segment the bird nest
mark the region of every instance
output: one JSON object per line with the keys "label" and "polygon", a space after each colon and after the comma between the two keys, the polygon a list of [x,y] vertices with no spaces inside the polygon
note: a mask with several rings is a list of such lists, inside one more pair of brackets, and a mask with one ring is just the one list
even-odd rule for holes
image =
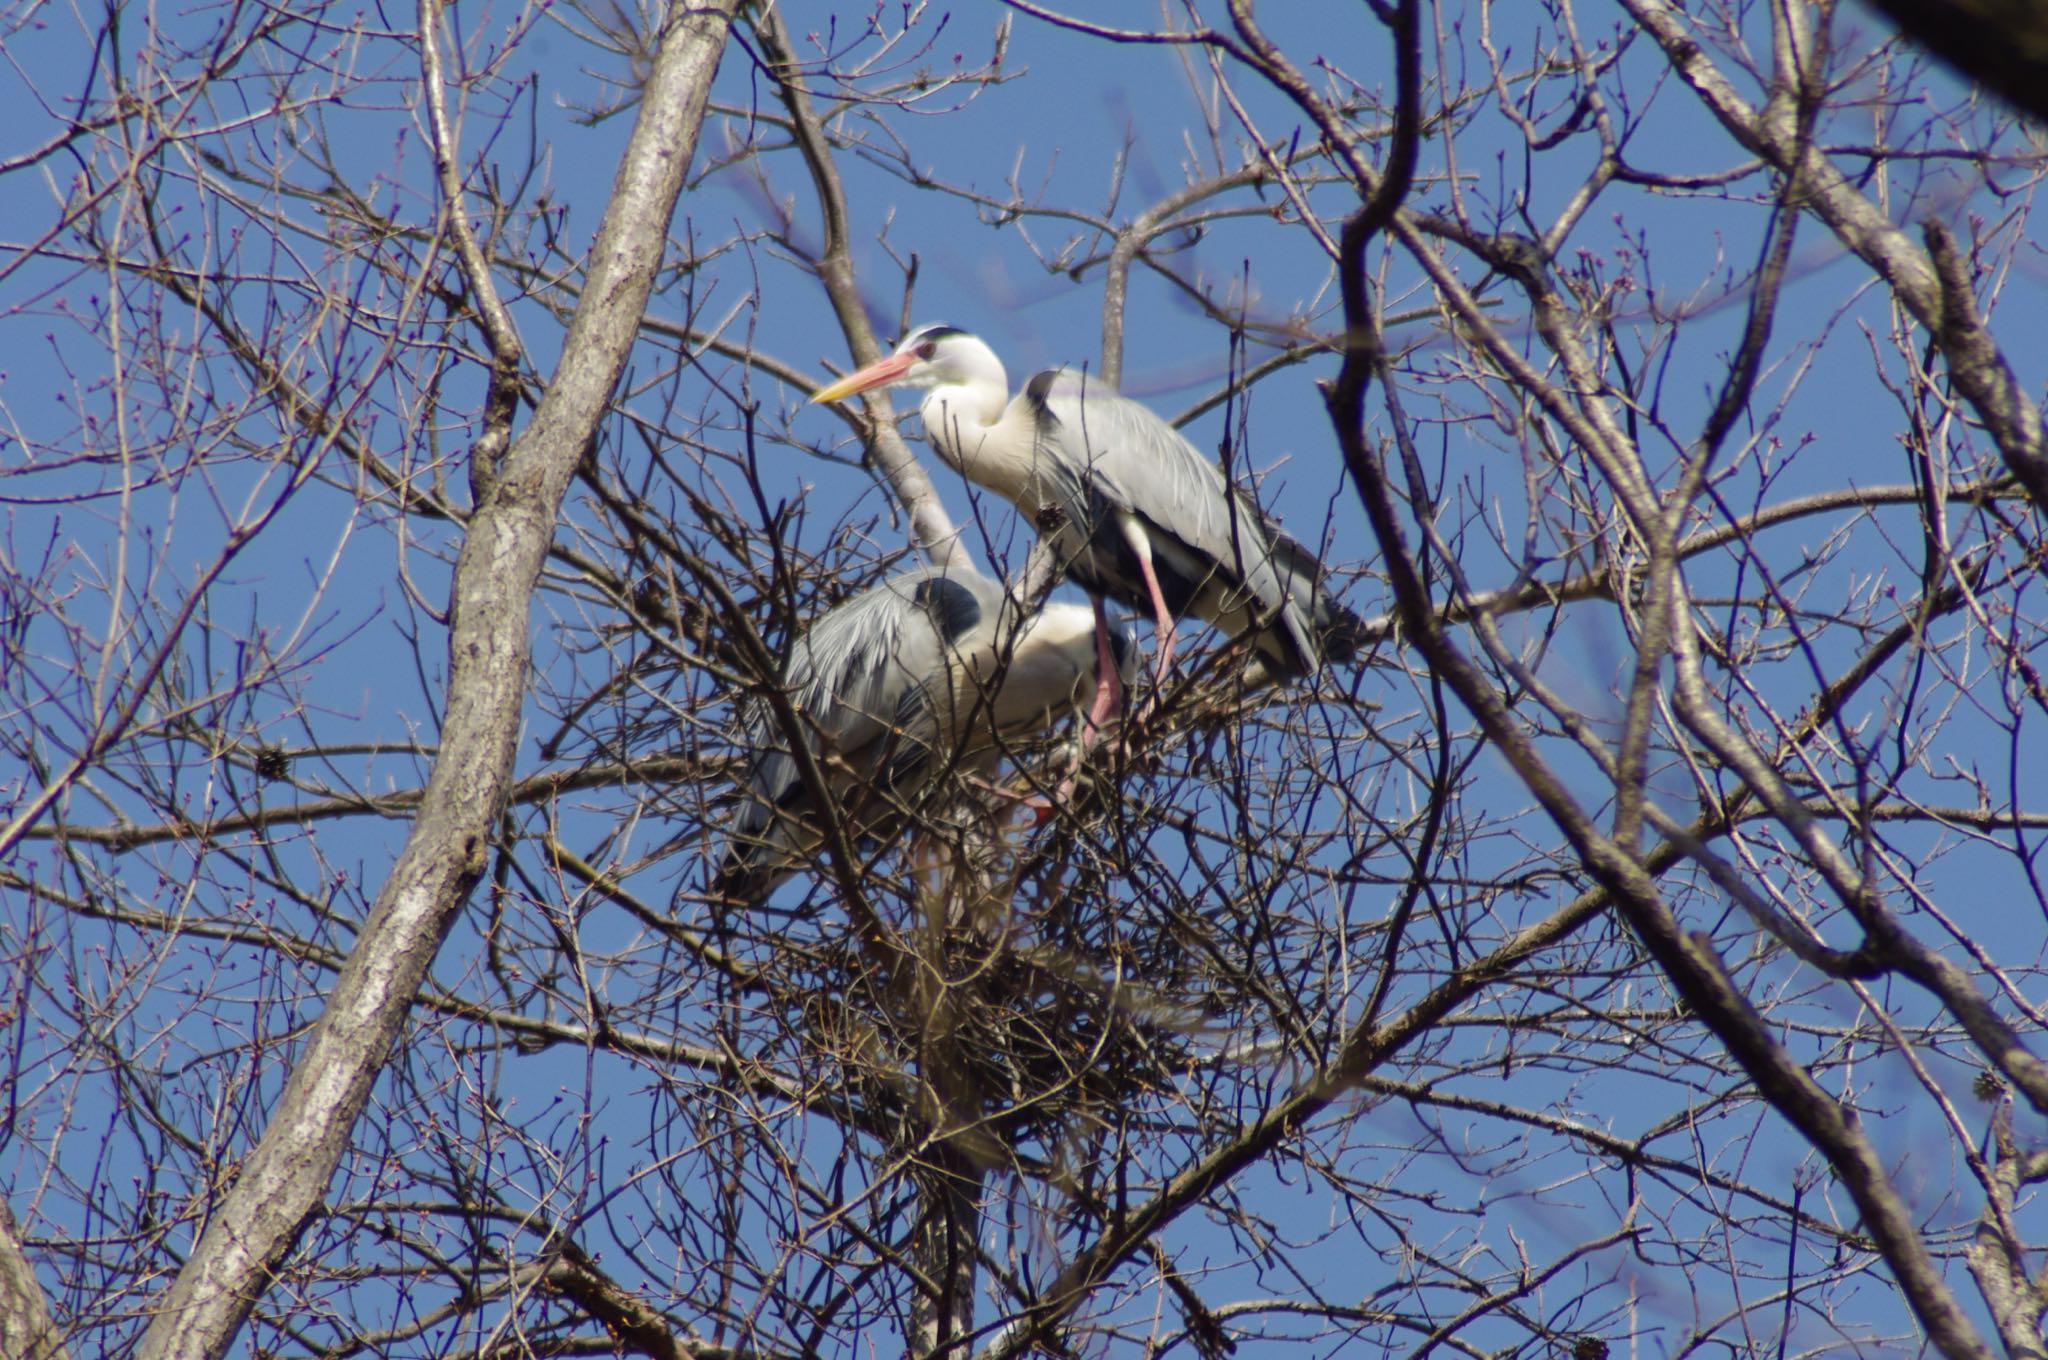
{"label": "bird nest", "polygon": [[1025,929],[963,928],[957,925],[909,927],[887,944],[851,940],[838,977],[859,976],[857,987],[813,992],[805,1007],[813,1039],[822,1038],[850,1083],[912,1143],[942,1135],[991,1168],[1009,1164],[1031,1144],[1048,1149],[1084,1132],[1108,1111],[1130,1111],[1187,1068],[1199,1017],[1156,980],[1140,982],[1108,960],[1129,954],[1114,945],[1086,956],[1041,942]]}

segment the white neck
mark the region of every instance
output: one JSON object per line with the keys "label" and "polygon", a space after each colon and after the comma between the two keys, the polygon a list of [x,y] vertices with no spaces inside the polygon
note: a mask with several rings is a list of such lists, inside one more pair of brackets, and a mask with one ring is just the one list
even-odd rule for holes
{"label": "white neck", "polygon": [[928,442],[946,462],[972,479],[982,481],[983,446],[990,431],[1001,420],[1009,398],[1006,373],[998,357],[978,340],[964,345],[955,340],[945,378],[935,383],[922,401],[921,410]]}

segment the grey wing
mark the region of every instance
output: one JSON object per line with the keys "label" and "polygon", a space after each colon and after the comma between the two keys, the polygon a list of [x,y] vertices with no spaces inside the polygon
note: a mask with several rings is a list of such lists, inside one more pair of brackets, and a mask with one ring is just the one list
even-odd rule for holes
{"label": "grey wing", "polygon": [[[793,645],[783,680],[815,755],[838,757],[827,779],[843,768],[834,785],[857,811],[879,775],[893,782],[914,772],[936,739],[936,724],[928,715],[930,693],[946,671],[951,638],[981,624],[990,594],[1000,601],[1000,588],[976,575],[933,569],[912,572],[876,585],[827,612]],[[758,898],[815,844],[812,792],[804,785],[782,721],[761,705],[750,718],[745,734],[756,754],[746,777],[747,796],[730,822],[729,848],[717,882],[732,896]]]}
{"label": "grey wing", "polygon": [[[857,772],[867,773],[880,748],[890,744],[927,685],[946,665],[946,632],[972,625],[980,610],[971,590],[935,569],[906,574],[879,584],[828,612],[793,647],[783,686],[826,748]],[[784,748],[787,736],[772,719],[757,733],[768,756],[754,785],[756,795],[779,804],[797,778],[794,760]]]}
{"label": "grey wing", "polygon": [[1076,556],[1071,569],[1083,584],[1142,608],[1150,608],[1137,562],[1113,520],[1117,513],[1133,515],[1146,531],[1163,594],[1175,615],[1191,610],[1222,622],[1232,596],[1276,618],[1278,632],[1267,649],[1293,671],[1313,670],[1318,653],[1309,624],[1317,616],[1321,569],[1313,554],[1289,536],[1245,493],[1228,488],[1218,466],[1151,410],[1072,370],[1056,370],[1033,379],[1027,390],[1040,408],[1040,458],[1058,484],[1070,518],[1081,526],[1068,541]]}
{"label": "grey wing", "polygon": [[928,652],[920,651],[913,684],[898,695],[885,774],[891,789],[906,797],[948,757],[961,723],[970,720],[978,698],[960,675],[975,664],[968,658],[989,656],[1007,601],[1002,586],[972,571],[935,567],[901,578],[900,586],[928,627]]}

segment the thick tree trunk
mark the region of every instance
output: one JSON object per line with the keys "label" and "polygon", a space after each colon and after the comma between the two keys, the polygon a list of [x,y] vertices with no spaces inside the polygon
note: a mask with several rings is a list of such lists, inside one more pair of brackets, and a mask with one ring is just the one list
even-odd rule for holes
{"label": "thick tree trunk", "polygon": [[20,1242],[11,1214],[4,1203],[0,1203],[0,1356],[12,1360],[67,1360],[66,1348],[49,1312],[47,1303]]}
{"label": "thick tree trunk", "polygon": [[319,1209],[358,1117],[447,929],[485,869],[508,789],[529,673],[531,598],[567,484],[608,403],[639,325],[738,0],[704,0],[677,6],[651,69],[556,374],[529,426],[509,445],[499,467],[472,469],[479,496],[453,580],[447,713],[436,762],[410,835],[291,1075],[270,1124],[164,1298],[138,1353],[146,1360],[224,1356],[253,1306]]}

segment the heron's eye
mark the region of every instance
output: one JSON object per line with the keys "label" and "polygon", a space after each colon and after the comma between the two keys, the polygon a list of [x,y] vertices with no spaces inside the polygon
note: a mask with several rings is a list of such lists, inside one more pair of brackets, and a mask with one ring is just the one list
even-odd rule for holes
{"label": "heron's eye", "polygon": [[935,355],[937,345],[933,342],[928,341],[919,345],[916,352],[919,358],[923,360],[931,360]]}

